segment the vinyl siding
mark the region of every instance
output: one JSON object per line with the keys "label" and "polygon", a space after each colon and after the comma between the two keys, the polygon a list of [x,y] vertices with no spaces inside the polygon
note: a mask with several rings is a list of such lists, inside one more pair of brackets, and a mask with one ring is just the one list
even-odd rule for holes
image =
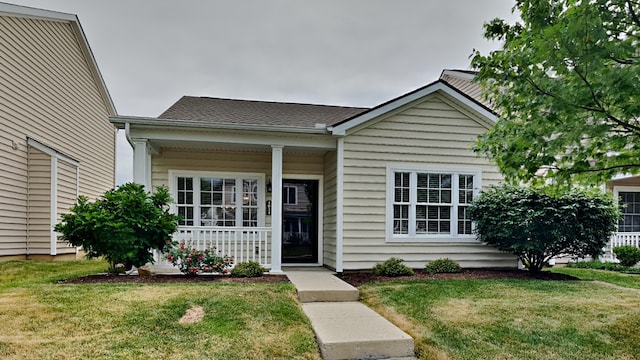
{"label": "vinyl siding", "polygon": [[323,264],[334,269],[336,268],[336,194],[336,175],[337,155],[335,151],[327,153],[324,157],[324,209],[323,252]]}
{"label": "vinyl siding", "polygon": [[[61,218],[60,214],[69,212],[69,210],[74,204],[77,198],[77,194],[76,192],[77,186],[76,167],[63,161],[58,161],[57,201],[57,208],[56,221],[59,222]],[[58,241],[56,245],[57,254],[77,253],[75,247],[71,247],[67,242]]]}
{"label": "vinyl siding", "polygon": [[386,166],[400,166],[424,168],[468,169],[482,171],[482,186],[498,183],[502,179],[498,169],[488,163],[486,159],[477,156],[469,147],[487,129],[451,100],[436,93],[405,107],[394,114],[382,119],[375,119],[348,133],[344,141],[344,270],[366,269],[393,256],[403,258],[410,267],[422,268],[427,261],[448,257],[458,262],[464,267],[515,267],[516,259],[477,242],[465,242],[454,239],[444,242],[429,241],[408,243],[386,242]]}
{"label": "vinyl siding", "polygon": [[[0,256],[24,255],[27,242],[27,207],[36,208],[42,205],[38,200],[31,207],[27,202],[28,173],[27,164],[28,151],[27,138],[32,138],[80,163],[80,192],[93,199],[114,186],[115,129],[108,121],[109,112],[71,25],[62,21],[51,21],[5,16],[0,16],[0,101],[0,121],[3,131],[0,135],[0,208],[14,213],[0,215],[0,244],[17,244],[12,248],[0,249]],[[40,224],[34,225],[33,234],[38,234],[33,243],[40,244]],[[17,149],[12,149],[15,142]],[[43,179],[36,179],[34,184]]]}
{"label": "vinyl siding", "polygon": [[28,242],[25,254],[50,254],[51,244],[50,239],[51,221],[50,217],[51,199],[51,156],[29,146],[28,171],[28,218],[27,222],[28,234]]}

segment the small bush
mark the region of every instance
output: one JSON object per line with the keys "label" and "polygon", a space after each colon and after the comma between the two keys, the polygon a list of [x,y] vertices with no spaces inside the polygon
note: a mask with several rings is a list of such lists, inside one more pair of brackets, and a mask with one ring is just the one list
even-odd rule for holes
{"label": "small bush", "polygon": [[448,258],[443,258],[432,261],[425,266],[425,272],[432,274],[441,273],[456,273],[460,272],[461,268],[459,264],[452,260]]}
{"label": "small bush", "polygon": [[392,277],[412,275],[415,274],[413,270],[404,264],[402,259],[392,257],[381,264],[379,263],[374,266],[373,269],[374,274],[380,276],[387,276]]}
{"label": "small bush", "polygon": [[620,261],[620,265],[624,266],[629,267],[633,266],[639,262],[640,262],[640,249],[634,246],[628,245],[623,246],[617,246],[612,249],[618,260]]}
{"label": "small bush", "polygon": [[103,197],[91,202],[88,197],[80,195],[68,213],[61,214],[61,221],[53,228],[62,235],[58,238],[74,246],[81,246],[89,258],[102,257],[109,262],[109,271],[117,274],[116,264],[123,264],[126,269],[155,261],[151,250],[160,250],[171,241],[171,234],[177,230],[179,217],[170,213],[168,205],[172,202],[168,189],[161,187],[153,194],[147,192],[143,186],[135,183],[127,183],[104,193]]}
{"label": "small bush", "polygon": [[174,266],[178,267],[181,272],[186,275],[196,275],[200,273],[219,273],[226,274],[228,267],[232,266],[233,262],[233,257],[219,255],[214,247],[212,250],[206,249],[203,251],[190,247],[186,246],[185,242],[178,243],[174,242],[169,246],[165,247],[166,257],[169,262]]}
{"label": "small bush", "polygon": [[571,262],[566,264],[566,267],[573,268],[594,269],[598,270],[617,271],[623,271],[627,270],[627,268],[619,264],[611,262],[604,262],[597,260],[587,261]]}
{"label": "small bush", "polygon": [[246,262],[242,262],[237,264],[231,271],[231,277],[262,277],[265,270],[258,262],[252,261],[248,261]]}

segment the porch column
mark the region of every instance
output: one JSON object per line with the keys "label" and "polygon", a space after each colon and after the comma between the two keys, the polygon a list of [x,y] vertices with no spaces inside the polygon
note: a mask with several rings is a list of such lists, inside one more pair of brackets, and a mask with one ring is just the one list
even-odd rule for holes
{"label": "porch column", "polygon": [[133,155],[133,182],[140,184],[145,186],[145,190],[151,192],[151,162],[150,147],[147,139],[133,139],[134,152]]}
{"label": "porch column", "polygon": [[283,145],[272,145],[272,215],[271,219],[272,233],[272,246],[271,273],[282,273],[281,264],[282,234],[282,194],[283,178],[282,174],[283,168],[282,164],[283,158]]}

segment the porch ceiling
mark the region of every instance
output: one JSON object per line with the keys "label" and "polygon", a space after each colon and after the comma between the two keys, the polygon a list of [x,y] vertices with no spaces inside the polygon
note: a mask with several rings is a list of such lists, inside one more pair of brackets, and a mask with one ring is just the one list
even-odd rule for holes
{"label": "porch ceiling", "polygon": [[[271,153],[272,150],[271,145],[257,144],[222,143],[213,142],[191,141],[182,141],[150,140],[151,146],[156,149],[167,148],[183,150],[208,151],[248,152]],[[285,154],[289,153],[304,154],[323,154],[333,149],[326,148],[308,147],[296,145],[288,145],[290,146],[285,146],[283,150]]]}
{"label": "porch ceiling", "polygon": [[132,125],[129,131],[130,139],[143,139],[149,141],[153,148],[170,147],[174,148],[211,149],[252,151],[271,151],[271,145],[280,145],[289,151],[314,151],[325,152],[329,150],[335,150],[337,146],[336,138],[326,133],[296,133],[272,131],[225,129],[204,129],[139,126]]}

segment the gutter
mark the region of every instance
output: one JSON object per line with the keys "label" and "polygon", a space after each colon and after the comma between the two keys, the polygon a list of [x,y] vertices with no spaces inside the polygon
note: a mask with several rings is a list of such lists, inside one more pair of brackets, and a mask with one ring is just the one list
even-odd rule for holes
{"label": "gutter", "polygon": [[[322,135],[331,133],[326,127],[318,127],[314,128],[306,127],[297,127],[277,125],[234,124],[230,123],[212,123],[201,121],[173,120],[169,119],[163,119],[144,117],[135,117],[113,116],[108,118],[110,122],[120,129],[124,128],[126,133],[128,134],[128,129],[132,125],[138,125],[158,127],[175,127],[190,128],[213,129],[252,131],[282,132],[287,133],[316,134]],[[131,141],[127,135],[129,142]]]}

